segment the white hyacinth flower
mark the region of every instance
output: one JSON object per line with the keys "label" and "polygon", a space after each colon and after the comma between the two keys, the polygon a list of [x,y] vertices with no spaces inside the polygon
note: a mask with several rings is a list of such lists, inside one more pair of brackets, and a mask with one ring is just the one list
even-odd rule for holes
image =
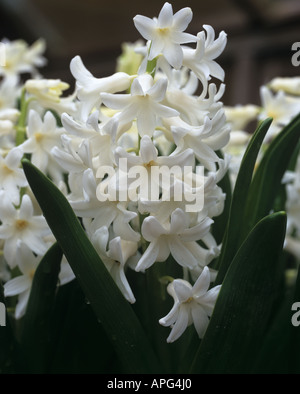
{"label": "white hyacinth flower", "polygon": [[122,111],[115,115],[120,123],[127,124],[136,119],[138,131],[141,136],[147,135],[152,136],[156,126],[161,118],[177,116],[180,114],[175,110],[160,103],[165,97],[168,81],[166,78],[162,78],[155,82],[150,74],[142,74],[135,78],[131,86],[131,94],[116,94],[102,93],[101,96],[103,102],[107,107]]}
{"label": "white hyacinth flower", "polygon": [[[22,275],[20,275],[11,279],[4,284],[4,293],[6,297],[9,297],[18,295],[18,300],[15,311],[15,316],[17,320],[25,314],[35,272],[42,258],[42,255],[35,255],[29,247],[21,241],[19,240],[16,246],[16,263]],[[74,279],[74,275],[67,262],[63,259],[58,279],[58,284],[62,285],[67,283]]]}
{"label": "white hyacinth flower", "polygon": [[215,32],[211,25],[203,25],[206,32],[199,32],[197,36],[197,45],[196,49],[188,47],[184,47],[183,52],[183,65],[187,67],[193,71],[201,82],[203,86],[203,97],[205,97],[209,81],[213,76],[223,82],[225,74],[222,68],[214,59],[218,57],[223,51],[227,42],[227,35],[223,30],[215,41]]}
{"label": "white hyacinth flower", "polygon": [[100,257],[126,299],[131,303],[135,303],[135,298],[125,275],[125,266],[128,260],[132,256],[137,252],[137,243],[121,239],[121,237],[115,237],[109,241],[109,235],[107,227],[103,226],[92,233],[91,240],[94,246],[99,253]]}
{"label": "white hyacinth flower", "polygon": [[20,200],[20,189],[27,186],[28,184],[27,180],[23,171],[20,167],[20,161],[23,155],[22,151],[18,148],[12,148],[4,159],[0,154],[0,189],[5,191],[7,197],[9,197],[14,204],[18,205]]}
{"label": "white hyacinth flower", "polygon": [[70,88],[69,84],[58,79],[30,79],[25,82],[24,86],[27,92],[36,99],[36,103],[39,108],[42,107],[42,109],[51,109],[55,111],[59,116],[64,112],[75,113],[77,110],[77,104],[74,100],[75,94],[63,97],[64,92]]}
{"label": "white hyacinth flower", "polygon": [[32,163],[42,171],[51,175],[54,179],[59,180],[62,176],[62,169],[57,162],[53,159],[51,151],[55,146],[61,146],[61,137],[63,130],[62,128],[58,128],[56,120],[53,114],[48,110],[42,120],[39,113],[34,110],[30,110],[28,117],[27,138],[19,147],[23,153],[30,153]]}
{"label": "white hyacinth flower", "polygon": [[170,223],[161,224],[157,218],[150,216],[144,219],[142,227],[142,234],[145,240],[150,241],[149,245],[136,266],[136,271],[144,271],[156,262],[165,261],[171,253],[177,263],[184,267],[192,269],[200,265],[205,266],[210,262],[214,255],[214,251],[205,249],[198,244],[197,241],[204,238],[208,233],[213,222],[210,218],[207,217],[195,226],[189,228],[189,216],[182,210],[178,207],[171,215]]}
{"label": "white hyacinth flower", "polygon": [[296,76],[298,77],[277,77],[271,80],[268,84],[268,85],[271,89],[275,91],[279,91],[281,90],[289,94],[299,96],[300,94],[300,77]]}
{"label": "white hyacinth flower", "polygon": [[84,65],[80,56],[76,56],[71,60],[70,69],[76,81],[76,93],[83,106],[82,113],[83,119],[86,119],[94,107],[99,106],[101,102],[100,97],[100,93],[105,92],[110,93],[114,93],[128,89],[131,83],[133,77],[123,72],[118,72],[109,77],[99,78],[94,77],[90,71],[88,71]]}
{"label": "white hyacinth flower", "polygon": [[193,286],[185,280],[181,279],[176,279],[168,285],[167,290],[174,300],[174,305],[170,312],[164,317],[159,320],[159,323],[164,326],[171,326],[172,328],[171,332],[167,339],[169,343],[176,341],[183,333],[189,325],[194,324],[196,330],[199,338],[203,338],[209,322],[209,318],[212,314],[221,286],[219,285],[214,287],[209,290],[210,282],[211,282],[209,268],[205,266],[202,272]]}
{"label": "white hyacinth flower", "polygon": [[38,76],[37,68],[46,65],[46,59],[43,55],[46,48],[45,42],[43,39],[39,39],[30,46],[26,42],[22,40],[18,40],[10,41],[7,38],[0,43],[4,46],[5,59],[5,63],[4,67],[0,67],[0,75],[10,79],[18,80],[20,74],[29,73],[33,76]]}
{"label": "white hyacinth flower", "polygon": [[[184,32],[192,18],[192,11],[188,6],[174,13],[171,4],[165,2],[157,18],[152,19],[138,15],[134,18],[134,24],[147,41],[144,46],[138,42],[134,45],[138,58],[129,59],[134,70],[127,73],[123,69],[105,78],[96,78],[85,66],[80,56],[75,56],[70,63],[70,69],[76,81],[76,88],[72,94],[66,95],[69,85],[58,79],[32,79],[27,81],[22,92],[19,121],[16,125],[18,113],[10,113],[10,103],[0,115],[1,147],[0,169],[3,173],[0,195],[0,241],[3,251],[3,258],[10,268],[19,267],[22,275],[6,283],[6,295],[19,295],[17,317],[24,314],[34,271],[40,258],[55,240],[40,210],[34,210],[29,189],[19,202],[17,196],[23,185],[17,176],[21,171],[19,167],[21,153],[30,155],[32,163],[52,178],[66,197],[105,266],[128,302],[135,303],[127,268],[143,273],[156,262],[165,262],[169,257],[180,266],[184,279],[177,279],[167,287],[175,302],[172,311],[159,322],[173,327],[167,342],[175,341],[193,321],[199,336],[203,336],[219,288],[208,290],[217,273],[207,266],[220,254],[220,248],[211,231],[212,219],[223,212],[225,195],[218,183],[226,173],[228,166],[228,156],[221,160],[218,152],[228,144],[230,130],[221,100],[226,85],[208,84],[212,77],[223,80],[224,72],[215,60],[222,52],[226,43],[226,34],[222,31],[217,39],[212,26],[204,25],[204,31],[195,35]],[[14,134],[27,130],[17,150],[13,150]],[[68,274],[67,280],[74,276],[66,262],[61,268]],[[13,199],[9,190],[12,183],[17,185]],[[59,126],[53,111],[57,113],[63,127]],[[202,82],[204,91],[197,94]],[[66,283],[62,275],[59,283]],[[193,286],[187,282],[187,278],[191,279]],[[193,42],[193,47],[185,46]]]}
{"label": "white hyacinth flower", "polygon": [[173,15],[173,10],[171,4],[165,3],[159,14],[158,18],[151,19],[141,15],[134,16],[134,23],[137,29],[145,39],[151,41],[149,61],[162,54],[173,68],[178,69],[182,66],[183,52],[180,44],[195,42],[196,38],[194,35],[184,32],[192,18],[192,10],[188,7],[182,9]]}
{"label": "white hyacinth flower", "polygon": [[16,209],[10,200],[5,196],[5,192],[1,191],[0,194],[0,218],[1,222],[0,229],[0,239],[5,240],[3,252],[4,252],[4,256],[10,268],[14,268],[16,265],[16,253],[17,245],[20,240],[26,244],[32,251],[38,255],[43,255],[49,247],[43,238],[50,233],[50,230],[43,215],[34,215],[33,204],[28,194],[23,196],[20,208]]}
{"label": "white hyacinth flower", "polygon": [[273,118],[273,121],[269,129],[265,138],[265,141],[268,142],[280,132],[283,126],[287,125],[292,119],[295,116],[300,112],[300,101],[291,101],[285,93],[284,91],[280,90],[275,94],[265,85],[260,88],[260,93],[262,105],[262,110],[258,117],[259,121],[269,117]]}
{"label": "white hyacinth flower", "polygon": [[18,302],[16,306],[15,313],[16,320],[20,318],[25,314],[26,308],[30,294],[33,279],[36,269],[39,264],[41,260],[42,256],[36,256],[28,246],[20,241],[18,241],[16,247],[16,259],[17,265],[22,275],[15,277],[4,284],[4,291],[5,297],[9,297],[18,295]]}

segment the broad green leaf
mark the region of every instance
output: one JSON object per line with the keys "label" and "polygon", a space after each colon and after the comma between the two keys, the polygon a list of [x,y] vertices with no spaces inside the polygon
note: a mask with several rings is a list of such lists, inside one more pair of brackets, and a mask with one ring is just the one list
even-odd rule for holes
{"label": "broad green leaf", "polygon": [[195,373],[251,373],[254,366],[267,333],[272,315],[274,303],[278,293],[279,279],[282,269],[279,259],[282,251],[286,227],[286,215],[282,211],[263,218],[253,229],[236,254],[225,276],[208,328],[199,348],[190,372]]}
{"label": "broad green leaf", "polygon": [[253,179],[247,200],[246,216],[245,219],[247,226],[244,234],[245,236],[259,220],[270,213],[274,207],[275,200],[279,193],[283,176],[285,172],[288,168],[294,152],[299,142],[300,136],[300,113],[281,131],[271,143],[265,152],[258,166]]}
{"label": "broad green leaf", "polygon": [[240,169],[236,181],[232,197],[228,221],[222,245],[221,253],[217,262],[218,276],[215,283],[221,283],[231,262],[241,243],[240,236],[241,228],[246,225],[244,220],[245,210],[245,204],[251,183],[257,157],[264,138],[270,126],[272,119],[267,119],[262,122],[256,130],[249,143],[241,163]]}
{"label": "broad green leaf", "polygon": [[123,366],[125,372],[138,373],[148,373],[161,372],[160,366],[152,348],[131,306],[125,299],[93,247],[80,223],[67,200],[55,185],[28,160],[22,161],[25,174],[36,198],[53,233],[63,251],[98,319],[102,325],[116,352]]}
{"label": "broad green leaf", "polygon": [[77,280],[76,279],[69,283],[59,287],[57,294],[53,313],[50,326],[52,349],[49,355],[49,361],[47,369],[47,373],[54,374],[98,374],[119,373],[120,367],[117,356],[112,347],[102,326],[99,324],[90,304],[86,300],[85,296]]}
{"label": "broad green leaf", "polygon": [[[292,298],[290,292],[289,292],[283,296],[280,303],[273,308],[271,321],[270,322],[270,327],[263,342],[255,364],[252,373],[259,374],[285,374],[292,373],[295,371],[296,363],[291,364],[292,353],[298,353],[299,348],[296,343],[292,343],[291,328],[292,327],[291,320],[291,312]],[[299,363],[298,366],[298,372],[299,374]]]}
{"label": "broad green leaf", "polygon": [[58,282],[58,278],[62,256],[62,252],[59,245],[55,243],[44,256],[40,262],[35,272],[29,299],[23,322],[21,341],[21,347],[23,348],[26,367],[29,373],[43,373],[47,372],[47,364],[49,357],[49,349],[50,335],[49,328],[51,321],[55,298]]}

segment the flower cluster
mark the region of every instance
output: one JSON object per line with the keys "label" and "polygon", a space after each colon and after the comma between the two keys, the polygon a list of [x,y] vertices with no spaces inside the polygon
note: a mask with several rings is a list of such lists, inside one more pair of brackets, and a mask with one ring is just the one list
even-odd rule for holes
{"label": "flower cluster", "polygon": [[[60,85],[60,81],[43,80],[36,69],[46,64],[46,59],[42,55],[45,49],[45,41],[39,40],[29,47],[26,43],[20,40],[12,41],[5,40],[1,43],[5,50],[5,63],[0,69],[2,79],[0,85],[0,221],[1,259],[1,272],[0,276],[5,283],[4,288],[6,297],[17,296],[17,301],[15,311],[15,318],[21,318],[25,312],[35,271],[42,257],[55,240],[29,186],[20,162],[24,155],[30,155],[32,162],[58,182],[63,176],[62,170],[52,157],[51,149],[60,142],[62,131],[57,125],[56,117],[49,109],[57,110],[58,96],[54,106],[52,98],[54,90]],[[66,283],[73,279],[74,275],[65,258],[61,264],[60,284]],[[27,80],[24,84],[23,77],[26,73],[33,79]],[[36,91],[31,90],[32,86],[37,86]],[[48,97],[44,92],[49,91]]]}
{"label": "flower cluster", "polygon": [[[232,128],[229,144],[225,147],[225,151],[231,156],[230,167],[230,172],[233,185],[235,181],[243,155],[246,149],[251,136],[246,130],[251,121],[258,122],[269,116],[273,121],[263,141],[263,151],[265,151],[272,141],[278,134],[300,111],[300,81],[299,77],[276,77],[265,85],[261,86],[260,91],[261,105],[254,105],[250,104],[242,106],[238,105],[234,107],[225,107],[226,117]],[[294,167],[287,171],[282,181],[285,186],[286,199],[285,208],[287,215],[287,230],[285,244],[285,249],[294,255],[298,261],[300,257],[300,207],[299,203],[300,199],[300,154],[298,151],[298,158],[295,162]]]}
{"label": "flower cluster", "polygon": [[[226,34],[222,31],[216,39],[212,26],[204,25],[204,30],[196,35],[184,32],[192,18],[191,8],[184,8],[174,14],[171,4],[165,3],[157,18],[152,19],[139,15],[134,18],[134,24],[146,42],[139,41],[129,49],[136,54],[134,67],[128,67],[123,56],[116,73],[107,77],[97,78],[90,73],[79,56],[72,59],[69,69],[76,80],[75,92],[67,96],[62,96],[68,85],[59,80],[48,80],[36,77],[26,81],[20,92],[19,86],[9,86],[10,95],[15,92],[8,106],[21,94],[21,106],[11,119],[12,127],[2,132],[0,234],[3,244],[3,256],[10,269],[18,266],[21,274],[7,281],[4,288],[7,296],[20,294],[16,317],[24,313],[34,271],[41,257],[54,241],[51,232],[36,205],[20,166],[20,159],[25,155],[58,185],[81,221],[89,238],[126,299],[131,303],[135,303],[135,296],[127,277],[127,270],[134,270],[143,274],[155,264],[171,258],[182,274],[180,278],[171,278],[167,291],[174,299],[174,307],[168,315],[160,320],[160,324],[173,327],[168,342],[175,341],[192,322],[199,336],[204,335],[220,286],[211,287],[217,272],[210,266],[221,250],[212,233],[213,218],[222,214],[226,195],[218,184],[226,173],[228,166],[228,156],[222,157],[217,153],[229,143],[230,131],[221,99],[224,92],[224,72],[215,59],[221,54],[226,44]],[[27,59],[32,55],[29,71],[34,72],[34,65],[41,65],[40,54],[29,48]],[[71,270],[64,269],[60,284],[72,278]],[[220,80],[220,87],[211,82],[212,78]],[[4,78],[1,90],[8,89]],[[192,210],[190,202],[196,200]]]}

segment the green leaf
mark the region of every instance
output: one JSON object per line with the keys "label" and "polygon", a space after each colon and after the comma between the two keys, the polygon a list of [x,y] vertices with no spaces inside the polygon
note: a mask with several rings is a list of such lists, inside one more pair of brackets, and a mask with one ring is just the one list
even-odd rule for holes
{"label": "green leaf", "polygon": [[225,234],[222,244],[221,254],[220,255],[217,262],[218,275],[215,283],[221,283],[232,260],[240,245],[243,240],[240,239],[241,228],[246,225],[244,220],[245,212],[245,205],[252,179],[254,169],[258,154],[265,136],[271,124],[272,119],[268,118],[259,125],[251,139],[247,147],[246,151],[242,160],[239,172],[236,181],[231,201],[230,211]]}
{"label": "green leaf", "polygon": [[273,310],[273,318],[270,323],[270,327],[265,338],[253,369],[252,373],[257,374],[283,374],[294,373],[296,365],[298,369],[299,374],[299,365],[293,362],[291,365],[291,357],[293,352],[298,353],[299,348],[297,343],[292,344],[291,337],[291,312],[292,298],[290,293],[283,295],[280,303]]}
{"label": "green leaf", "polygon": [[32,286],[25,315],[23,321],[21,341],[21,346],[24,352],[24,358],[27,370],[31,373],[45,373],[47,370],[47,364],[49,356],[49,345],[50,337],[49,326],[51,322],[53,308],[58,282],[58,278],[62,256],[62,250],[56,242],[43,257],[38,266],[34,275]]}
{"label": "green leaf", "polygon": [[236,254],[228,270],[223,282],[208,328],[199,348],[191,369],[191,373],[251,373],[267,333],[272,315],[274,303],[277,297],[279,284],[279,278],[282,274],[282,268],[279,259],[282,251],[286,227],[286,213],[278,212],[263,218],[253,229]]}
{"label": "green leaf", "polygon": [[46,373],[55,374],[97,374],[118,373],[120,369],[117,356],[112,347],[102,326],[99,324],[90,304],[86,302],[85,296],[77,280],[76,279],[66,284],[59,287],[50,326],[51,334],[52,351],[49,356],[49,361]]}
{"label": "green leaf", "polygon": [[36,198],[53,233],[63,251],[98,319],[102,325],[116,352],[123,366],[125,372],[136,373],[148,373],[161,372],[160,365],[135,313],[130,305],[125,299],[101,260],[64,195],[59,190],[48,178],[26,159],[22,161],[25,174]]}
{"label": "green leaf", "polygon": [[247,226],[245,229],[245,235],[249,232],[254,225],[262,218],[267,215],[273,210],[275,201],[280,191],[282,179],[285,172],[289,167],[294,152],[299,142],[300,136],[300,113],[276,136],[269,146],[264,154],[260,163],[255,173],[251,186],[247,200],[247,204],[245,220]]}

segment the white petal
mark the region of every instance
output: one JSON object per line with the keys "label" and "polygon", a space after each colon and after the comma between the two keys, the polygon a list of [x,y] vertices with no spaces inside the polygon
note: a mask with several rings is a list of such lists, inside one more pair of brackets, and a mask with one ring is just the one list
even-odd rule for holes
{"label": "white petal", "polygon": [[72,281],[75,277],[74,273],[72,269],[68,263],[64,261],[62,261],[59,276],[59,285],[63,285],[68,283]]}
{"label": "white petal", "polygon": [[19,296],[18,301],[15,312],[15,315],[16,319],[20,319],[25,313],[29,298],[30,294],[30,289],[26,291]]}
{"label": "white petal", "polygon": [[141,136],[148,135],[152,135],[155,129],[156,125],[156,116],[154,112],[151,107],[149,108],[144,108],[140,110],[137,118],[137,125],[138,131]]}
{"label": "white petal", "polygon": [[192,20],[193,14],[191,8],[187,7],[185,7],[174,14],[173,21],[173,26],[176,30],[180,31],[184,31]]}
{"label": "white petal", "polygon": [[35,270],[36,269],[39,262],[39,259],[35,257],[32,251],[27,245],[20,241],[20,242],[17,243],[16,252],[16,262],[20,269],[23,274],[28,276],[29,277]]}
{"label": "white petal", "polygon": [[[117,274],[116,272],[113,276],[115,280],[117,285],[126,299],[131,303],[133,303],[136,301],[130,286],[125,275],[123,268],[118,267],[117,270]],[[117,264],[116,262],[115,265]]]}
{"label": "white petal", "polygon": [[13,219],[15,216],[16,218],[17,211],[14,207],[4,191],[3,191],[1,192],[0,193],[0,217],[2,222],[4,223],[8,222],[9,224]]}
{"label": "white petal", "polygon": [[154,100],[158,102],[162,101],[164,98],[166,93],[168,82],[167,78],[160,78],[147,92],[151,97]]}
{"label": "white petal", "polygon": [[19,218],[23,220],[29,220],[32,218],[33,212],[33,206],[30,198],[28,195],[24,195],[22,199],[22,201],[19,213]]}
{"label": "white petal", "polygon": [[158,240],[158,249],[159,251],[157,256],[156,261],[161,262],[162,262],[166,261],[170,254],[170,251],[168,243],[162,238]]}
{"label": "white petal", "polygon": [[128,94],[119,94],[105,93],[101,93],[101,98],[104,104],[108,107],[114,109],[122,109],[130,103],[130,97],[132,97]]}
{"label": "white petal", "polygon": [[43,123],[39,114],[34,110],[30,110],[28,117],[28,127],[27,132],[29,137],[30,137],[36,132],[40,132],[43,128]]}
{"label": "white petal", "polygon": [[10,280],[4,284],[4,293],[5,297],[14,296],[20,294],[28,289],[31,285],[31,281],[29,277],[24,275],[22,275],[14,278]]}
{"label": "white petal", "polygon": [[168,240],[170,250],[172,255],[177,262],[179,264],[184,267],[186,267],[191,268],[191,269],[197,265],[197,261],[193,255],[183,242],[180,241],[178,237],[169,237]]}
{"label": "white petal", "polygon": [[188,33],[176,32],[172,32],[172,39],[175,44],[183,44],[197,41],[197,37],[193,35]]}
{"label": "white petal", "polygon": [[164,326],[168,326],[173,325],[176,321],[178,317],[179,307],[179,303],[177,302],[175,302],[172,308],[168,314],[164,317],[159,320],[159,323]]}
{"label": "white petal", "polygon": [[213,310],[218,296],[221,288],[221,285],[218,285],[209,290],[205,295],[200,298],[202,299],[198,301],[203,307],[208,315],[209,316],[211,316]]}
{"label": "white petal", "polygon": [[155,217],[151,216],[148,216],[150,217],[145,218],[143,222],[141,231],[143,236],[147,241],[151,242],[155,240],[164,234],[167,234],[168,232]]}
{"label": "white petal", "polygon": [[191,297],[193,296],[192,291],[192,287],[190,283],[185,280],[180,279],[176,279],[172,282],[173,284],[174,290],[178,299],[179,302],[182,303],[186,301]]}
{"label": "white petal", "polygon": [[41,149],[42,148],[38,148],[32,152],[32,156],[31,161],[39,170],[43,172],[47,170],[48,163],[49,161],[48,154]]}
{"label": "white petal", "polygon": [[[131,95],[139,95],[143,96],[145,93],[141,84],[139,78],[135,78],[133,82],[132,81],[131,90]],[[151,75],[150,77],[152,78]]]}
{"label": "white petal", "polygon": [[116,219],[115,217],[113,224],[113,227],[115,234],[119,236],[123,239],[128,241],[137,242],[140,240],[140,234],[134,231],[130,225],[129,222],[131,220],[135,217],[135,213],[127,211],[122,214],[117,215]]}
{"label": "white petal", "polygon": [[171,66],[178,70],[182,65],[183,61],[183,53],[182,49],[179,44],[173,43],[167,43],[169,44],[164,47],[163,54],[164,56],[168,62]]}
{"label": "white petal", "polygon": [[122,249],[121,244],[121,238],[119,237],[114,237],[109,243],[109,247],[108,256],[114,260],[118,261],[119,262],[123,265],[124,265]]}
{"label": "white petal", "polygon": [[83,81],[87,79],[94,78],[92,74],[88,71],[84,65],[80,56],[76,56],[71,60],[70,65],[70,69],[72,74],[74,78],[78,80]]}
{"label": "white petal", "polygon": [[55,131],[56,129],[57,123],[56,119],[52,113],[53,112],[47,111],[44,117],[44,125],[43,129],[45,133],[50,133]]}
{"label": "white petal", "polygon": [[195,283],[193,287],[193,292],[194,296],[200,297],[205,294],[206,294],[210,285],[210,272],[208,267],[206,265]]}
{"label": "white petal", "polygon": [[144,163],[148,163],[152,161],[155,161],[157,157],[157,150],[149,136],[144,136],[141,138],[140,145],[140,154]]}
{"label": "white petal", "polygon": [[164,43],[162,39],[159,37],[157,37],[151,41],[151,44],[149,54],[149,60],[153,60],[156,57],[162,53],[164,47]]}
{"label": "white petal", "polygon": [[171,332],[167,340],[168,343],[174,342],[176,340],[181,336],[187,327],[188,326],[189,318],[189,310],[185,305],[181,305],[180,308],[177,320],[171,331]]}
{"label": "white petal", "polygon": [[166,117],[175,117],[179,115],[179,112],[176,110],[167,106],[160,104],[156,102],[152,102],[152,107],[156,114],[157,115],[163,118]]}
{"label": "white petal", "polygon": [[146,40],[151,40],[153,35],[153,32],[156,26],[155,22],[151,19],[147,17],[140,15],[136,15],[133,19],[134,23],[136,28],[140,33]]}
{"label": "white petal", "polygon": [[136,118],[138,110],[139,107],[138,107],[137,103],[133,102],[132,102],[124,108],[122,112],[119,114],[121,115],[117,114],[115,116],[119,115],[119,121],[123,123],[124,124],[130,123],[131,122]]}
{"label": "white petal", "polygon": [[171,4],[166,2],[162,8],[159,14],[158,19],[158,27],[161,28],[171,27],[173,20],[173,11],[172,6]]}
{"label": "white petal", "polygon": [[157,245],[157,242],[153,241],[149,245],[139,261],[136,267],[137,272],[141,271],[143,272],[144,271],[155,263],[157,256],[159,252],[159,249]]}
{"label": "white petal", "polygon": [[15,237],[11,237],[5,240],[3,252],[4,252],[4,256],[7,262],[11,269],[13,269],[16,265],[16,249],[17,241]]}
{"label": "white petal", "polygon": [[17,147],[10,150],[5,159],[6,164],[9,168],[14,169],[19,167],[20,165],[20,161],[23,155],[23,153],[21,149]]}
{"label": "white petal", "polygon": [[172,212],[171,218],[171,222],[170,233],[175,234],[179,234],[181,233],[187,228],[188,224],[189,221],[188,216],[184,211],[179,208],[176,209],[176,210]]}
{"label": "white petal", "polygon": [[209,323],[209,320],[206,312],[202,307],[201,305],[194,305],[191,311],[193,322],[199,338],[203,338],[204,335],[206,330]]}
{"label": "white petal", "polygon": [[181,235],[181,240],[184,241],[189,242],[199,240],[205,236],[209,231],[212,223],[213,223],[213,220],[207,217],[200,223],[193,227],[184,230],[184,231]]}

